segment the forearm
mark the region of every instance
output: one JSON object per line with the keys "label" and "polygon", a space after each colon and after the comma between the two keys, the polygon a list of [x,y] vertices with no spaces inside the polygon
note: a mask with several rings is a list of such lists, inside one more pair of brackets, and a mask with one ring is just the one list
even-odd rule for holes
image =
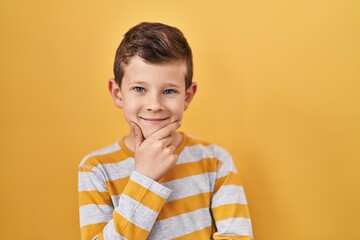
{"label": "forearm", "polygon": [[[90,197],[94,202],[87,201],[87,204],[80,207],[80,220],[81,224],[82,240],[88,240],[92,239],[96,236],[100,239],[109,239],[114,240],[119,239],[146,239],[155,222],[158,215],[166,200],[170,193],[169,189],[139,173],[133,172],[124,190],[119,199],[118,206],[115,207],[104,204],[98,204],[97,199],[103,199],[98,196],[104,193],[98,193],[96,197]],[[96,191],[88,191],[88,193],[96,194]],[[80,193],[80,197],[84,197],[84,193]]]}

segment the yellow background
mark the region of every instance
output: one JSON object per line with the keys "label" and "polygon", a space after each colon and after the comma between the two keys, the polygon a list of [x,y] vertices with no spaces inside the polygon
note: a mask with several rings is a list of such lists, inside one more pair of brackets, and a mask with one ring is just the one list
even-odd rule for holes
{"label": "yellow background", "polygon": [[111,76],[114,53],[124,33],[132,26],[142,21],[158,21],[179,27],[184,33],[193,49],[195,65],[195,80],[199,85],[199,91],[183,122],[183,130],[226,147],[233,155],[241,173],[249,202],[256,240],[311,240],[360,239],[360,126],[360,0],[250,1],[119,1],[69,0],[59,1],[37,0],[30,1],[20,0],[8,1],[0,0],[0,94],[1,110],[0,139],[1,143],[0,162],[0,239],[8,240],[33,239],[79,239],[77,196],[77,166],[82,157],[91,151],[112,143],[128,131],[120,111],[114,107],[106,88],[107,80]]}

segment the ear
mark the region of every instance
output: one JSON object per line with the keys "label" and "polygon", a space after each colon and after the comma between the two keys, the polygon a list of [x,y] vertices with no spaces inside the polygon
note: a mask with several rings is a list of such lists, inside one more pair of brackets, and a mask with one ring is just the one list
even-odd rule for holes
{"label": "ear", "polygon": [[121,92],[120,88],[113,78],[110,78],[108,82],[108,89],[110,93],[114,103],[118,108],[122,108],[123,106],[123,101]]}
{"label": "ear", "polygon": [[185,100],[184,109],[185,111],[189,106],[197,90],[197,84],[194,82],[193,82],[190,87],[186,90],[185,96]]}

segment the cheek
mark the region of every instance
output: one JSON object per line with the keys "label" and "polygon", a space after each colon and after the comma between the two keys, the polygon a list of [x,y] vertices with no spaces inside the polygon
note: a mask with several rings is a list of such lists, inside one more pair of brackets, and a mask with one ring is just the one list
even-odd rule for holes
{"label": "cheek", "polygon": [[180,100],[172,102],[169,106],[169,109],[171,109],[173,115],[177,117],[178,118],[180,117],[181,118],[183,114],[184,110],[184,101]]}
{"label": "cheek", "polygon": [[131,99],[127,99],[127,101],[124,101],[122,110],[125,117],[128,121],[134,121],[136,117],[139,110],[139,107],[136,101],[131,101]]}
{"label": "cheek", "polygon": [[128,111],[134,111],[138,109],[139,107],[138,101],[136,99],[130,98],[126,98],[128,99],[124,100],[124,107],[122,107]]}

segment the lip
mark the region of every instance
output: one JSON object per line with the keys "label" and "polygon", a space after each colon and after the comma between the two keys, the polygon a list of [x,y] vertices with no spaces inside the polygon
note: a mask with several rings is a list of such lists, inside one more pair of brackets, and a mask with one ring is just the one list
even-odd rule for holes
{"label": "lip", "polygon": [[163,122],[169,119],[168,117],[164,118],[150,118],[140,117],[141,120],[147,123],[152,124],[158,124]]}

